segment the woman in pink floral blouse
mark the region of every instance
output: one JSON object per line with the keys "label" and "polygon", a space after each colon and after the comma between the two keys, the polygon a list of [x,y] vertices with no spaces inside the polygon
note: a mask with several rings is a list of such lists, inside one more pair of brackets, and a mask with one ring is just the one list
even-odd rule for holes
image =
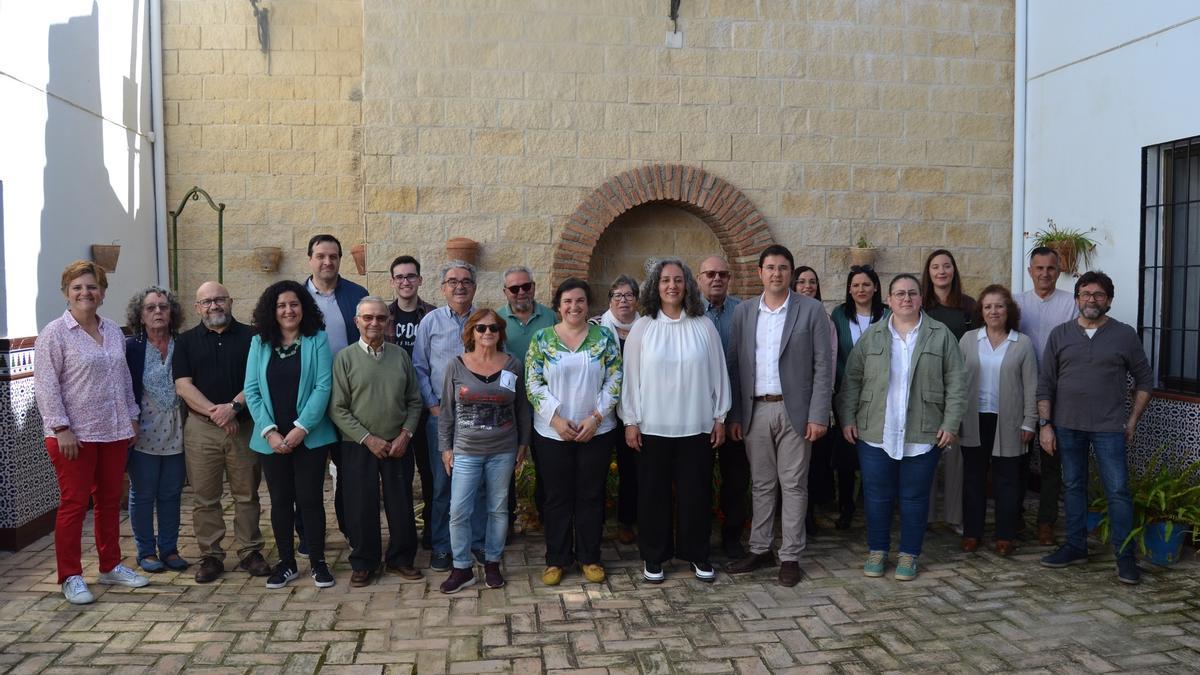
{"label": "woman in pink floral blouse", "polygon": [[39,333],[35,346],[35,391],[37,405],[43,420],[45,443],[59,483],[61,502],[56,516],[55,541],[58,575],[65,599],[74,604],[86,604],[95,600],[82,576],[81,543],[83,523],[91,497],[95,504],[95,535],[100,561],[99,584],[144,587],[149,580],[123,565],[119,541],[119,507],[128,449],[137,436],[139,413],[126,360],[124,336],[117,324],[96,314],[108,289],[105,271],[94,263],[80,260],[67,266],[61,277],[68,309]]}

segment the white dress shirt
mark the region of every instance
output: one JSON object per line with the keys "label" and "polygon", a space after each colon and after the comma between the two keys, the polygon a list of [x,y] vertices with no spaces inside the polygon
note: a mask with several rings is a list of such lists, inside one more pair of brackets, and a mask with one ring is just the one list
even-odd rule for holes
{"label": "white dress shirt", "polygon": [[893,459],[899,460],[923,454],[933,449],[933,444],[921,443],[905,443],[908,402],[910,395],[909,375],[912,367],[915,346],[923,319],[923,314],[922,319],[902,337],[894,327],[894,317],[888,319],[888,328],[892,337],[888,387],[882,444],[866,443],[882,449]]}
{"label": "white dress shirt", "polygon": [[1017,332],[1009,331],[1005,339],[997,347],[993,348],[987,334],[987,329],[978,329],[978,353],[980,365],[979,378],[979,413],[999,414],[1001,366],[1009,344],[1017,342]]}
{"label": "white dress shirt", "polygon": [[782,395],[782,388],[779,371],[782,335],[786,319],[790,296],[776,310],[771,310],[765,302],[765,293],[759,300],[756,333],[754,396]]}

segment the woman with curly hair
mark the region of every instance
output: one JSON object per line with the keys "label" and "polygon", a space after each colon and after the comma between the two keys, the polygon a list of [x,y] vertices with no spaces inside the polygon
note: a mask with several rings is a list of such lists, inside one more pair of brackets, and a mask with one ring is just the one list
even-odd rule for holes
{"label": "woman with curly hair", "polygon": [[[125,342],[125,352],[135,397],[140,407],[139,421],[141,434],[129,451],[126,468],[130,479],[129,502],[130,522],[136,544],[138,565],[146,572],[156,573],[168,568],[178,571],[187,569],[190,564],[178,554],[181,494],[186,475],[183,451],[182,406],[175,389],[172,364],[174,356],[175,337],[182,322],[182,308],[172,291],[150,285],[130,298],[126,311],[127,325],[132,334]],[[156,537],[154,523],[157,510],[158,532]]]}
{"label": "woman with curly hair", "polygon": [[310,294],[299,282],[284,280],[267,287],[253,311],[253,323],[259,333],[251,339],[244,391],[248,408],[255,422],[249,447],[259,453],[271,500],[271,521],[280,558],[265,586],[277,590],[298,577],[292,533],[295,522],[294,504],[298,506],[305,523],[305,536],[310,558],[310,574],[317,588],[331,587],[335,582],[324,559],[325,515],[322,496],[328,447],[337,442],[337,433],[327,413],[332,387],[332,357],[323,328],[323,316]]}
{"label": "woman with curly hair", "polygon": [[[689,561],[696,578],[711,583],[717,576],[709,561],[711,525],[711,486],[714,450],[725,442],[725,417],[731,406],[731,389],[720,337],[713,323],[706,318],[697,282],[688,267],[679,259],[666,259],[654,264],[641,292],[643,312],[630,331],[625,343],[623,388],[619,415],[624,422],[626,443],[639,452],[638,544],[644,563],[643,577],[650,583],[661,583],[665,578],[662,565],[674,557]],[[678,533],[673,526],[672,484],[676,495]]]}

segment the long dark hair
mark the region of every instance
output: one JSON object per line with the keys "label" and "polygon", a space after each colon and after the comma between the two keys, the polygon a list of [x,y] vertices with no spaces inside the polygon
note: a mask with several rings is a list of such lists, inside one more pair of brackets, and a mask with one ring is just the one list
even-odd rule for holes
{"label": "long dark hair", "polygon": [[821,288],[821,282],[818,274],[815,269],[806,265],[801,265],[795,269],[792,282],[792,290],[795,291],[795,287],[801,274],[805,272],[811,272],[816,280],[817,286],[817,291],[815,296],[815,300],[822,301]]}
{"label": "long dark hair", "polygon": [[656,319],[661,309],[661,299],[658,288],[664,267],[668,265],[678,266],[682,271],[685,285],[683,303],[683,314],[690,317],[704,316],[704,305],[702,301],[697,281],[688,266],[678,259],[665,259],[657,262],[652,268],[643,284],[643,289],[640,295],[640,300],[643,314]]}
{"label": "long dark hair", "polygon": [[[923,299],[923,309],[928,311],[940,304],[949,308],[964,309],[966,296],[963,295],[961,277],[958,264],[952,253],[945,249],[936,249],[925,260],[919,284]],[[934,289],[929,269],[932,260],[942,254],[949,258],[954,268],[949,292],[945,304],[940,301]]]}
{"label": "long dark hair", "polygon": [[851,287],[854,277],[860,274],[866,274],[874,285],[875,290],[871,300],[871,323],[875,323],[883,317],[884,305],[882,297],[882,286],[878,275],[871,265],[851,267],[846,279],[845,290],[845,298],[843,306],[843,313],[847,319],[853,321],[857,311],[855,303],[851,293]]}
{"label": "long dark hair", "polygon": [[294,280],[283,280],[268,286],[258,300],[252,315],[252,322],[263,342],[275,347],[281,346],[282,335],[275,315],[278,299],[284,293],[293,291],[301,305],[300,335],[311,336],[324,329],[323,314],[305,287]]}

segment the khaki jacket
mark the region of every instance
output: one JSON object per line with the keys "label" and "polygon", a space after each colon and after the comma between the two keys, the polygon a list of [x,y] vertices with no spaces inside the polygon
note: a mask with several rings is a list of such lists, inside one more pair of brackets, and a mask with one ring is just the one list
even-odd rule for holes
{"label": "khaki jacket", "polygon": [[[958,434],[966,406],[966,370],[958,342],[947,326],[922,313],[922,320],[914,350],[909,382],[910,395],[906,414],[905,443],[936,443],[936,434],[940,429]],[[881,320],[867,329],[848,357],[844,380],[836,403],[841,426],[857,425],[860,438],[870,443],[882,443],[889,381],[892,337],[889,320]]]}

